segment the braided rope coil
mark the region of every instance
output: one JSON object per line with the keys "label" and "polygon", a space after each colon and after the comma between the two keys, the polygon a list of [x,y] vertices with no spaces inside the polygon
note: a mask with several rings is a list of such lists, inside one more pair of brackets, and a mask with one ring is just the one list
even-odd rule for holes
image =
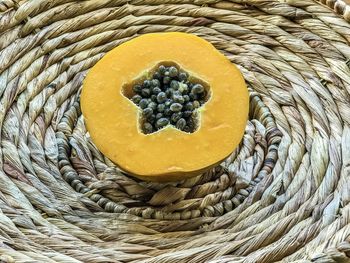
{"label": "braided rope coil", "polygon": [[350,1],[348,0],[321,0],[320,2],[324,4],[333,9],[338,14],[342,15],[346,21],[350,22]]}
{"label": "braided rope coil", "polygon": [[[350,262],[350,23],[350,10],[346,0],[315,1],[215,0],[102,0],[98,1],[42,0],[1,0],[0,5],[0,205],[0,262],[290,262]],[[89,137],[80,111],[79,96],[86,72],[107,52],[116,46],[140,34],[164,31],[178,31],[196,34],[209,41],[239,67],[249,88],[251,109],[244,137],[239,147],[219,166],[199,176],[181,182],[162,184],[143,182],[127,176],[99,152]]]}

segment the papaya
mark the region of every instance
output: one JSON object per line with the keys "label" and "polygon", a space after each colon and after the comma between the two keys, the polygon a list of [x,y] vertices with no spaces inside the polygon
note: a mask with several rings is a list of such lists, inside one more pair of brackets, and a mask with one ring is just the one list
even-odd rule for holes
{"label": "papaya", "polygon": [[90,69],[84,81],[81,96],[81,106],[86,126],[92,140],[100,151],[124,171],[143,180],[160,182],[180,180],[197,175],[218,164],[231,154],[240,142],[243,136],[249,112],[249,94],[242,75],[236,66],[232,63],[210,43],[199,37],[191,34],[171,32],[172,33],[154,33],[142,35],[120,45],[110,51]]}

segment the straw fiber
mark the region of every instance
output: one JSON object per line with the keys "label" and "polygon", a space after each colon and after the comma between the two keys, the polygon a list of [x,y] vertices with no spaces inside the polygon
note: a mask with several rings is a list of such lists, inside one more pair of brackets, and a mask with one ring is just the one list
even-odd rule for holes
{"label": "straw fiber", "polygon": [[[242,262],[315,262],[319,263],[350,262],[350,22],[350,10],[347,1],[278,0],[99,0],[81,1],[59,0],[0,0],[0,7],[0,242],[0,262],[95,262],[138,262],[157,263],[170,262],[209,263]],[[88,70],[108,51],[137,35],[166,31],[181,31],[195,34],[209,41],[241,69],[250,91],[251,108],[244,138],[240,145],[225,162],[203,175],[181,182],[164,184],[142,182],[124,174],[95,148],[86,130],[79,103],[82,82]]]}

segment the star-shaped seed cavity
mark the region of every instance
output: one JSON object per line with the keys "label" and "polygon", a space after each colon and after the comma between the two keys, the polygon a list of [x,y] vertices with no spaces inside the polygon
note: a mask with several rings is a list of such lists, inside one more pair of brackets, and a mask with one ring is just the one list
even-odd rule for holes
{"label": "star-shaped seed cavity", "polygon": [[135,104],[138,106],[141,114],[138,122],[140,126],[140,130],[145,134],[151,134],[170,125],[183,132],[192,133],[198,129],[199,125],[199,109],[207,102],[210,97],[210,92],[209,85],[199,78],[192,76],[175,63],[164,62],[157,65],[153,68],[149,70],[147,74],[135,80],[131,83],[124,85],[123,90],[123,94]]}

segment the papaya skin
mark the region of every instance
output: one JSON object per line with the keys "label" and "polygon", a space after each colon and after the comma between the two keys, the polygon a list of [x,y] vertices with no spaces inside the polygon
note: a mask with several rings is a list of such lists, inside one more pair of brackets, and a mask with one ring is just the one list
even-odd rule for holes
{"label": "papaya skin", "polygon": [[[92,140],[101,152],[124,171],[143,180],[161,182],[182,180],[202,173],[221,162],[230,155],[240,142],[243,136],[249,112],[249,98],[248,91],[240,71],[222,54],[209,43],[203,39],[191,34],[171,32],[173,33],[154,33],[142,35],[122,44],[106,54],[94,67],[90,69],[84,81],[81,96],[81,106],[86,126]],[[122,87],[131,83],[163,61],[173,62],[180,66],[184,71],[208,84],[211,95],[208,101],[198,110],[199,118],[199,127],[194,133],[184,133],[171,125],[151,134],[145,134],[141,132],[139,123],[140,111],[138,107],[126,97]]]}

